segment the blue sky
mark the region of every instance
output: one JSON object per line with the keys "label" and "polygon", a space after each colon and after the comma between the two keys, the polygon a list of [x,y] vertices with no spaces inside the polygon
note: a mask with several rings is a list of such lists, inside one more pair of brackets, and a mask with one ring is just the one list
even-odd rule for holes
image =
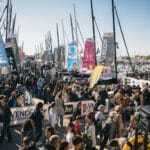
{"label": "blue sky", "polygon": [[[77,18],[79,22],[81,30],[85,39],[91,37],[92,37],[92,28],[91,19],[90,4],[90,0],[13,0],[14,9],[13,11],[17,13],[16,30],[19,26],[19,43],[24,42],[24,51],[28,54],[33,54],[35,51],[35,45],[37,45],[44,41],[45,36],[48,31],[51,30],[53,41],[53,45],[55,46],[57,45],[56,30],[56,23],[58,23],[60,32],[60,43],[64,42],[63,41],[61,21],[63,19],[66,32],[71,42],[71,33],[69,15],[71,13],[73,17],[73,2],[76,6],[76,12]],[[150,0],[115,0],[115,1],[120,19],[125,36],[127,44],[129,49],[129,53],[132,55],[136,54],[145,55],[150,54]],[[101,34],[105,32],[112,32],[112,23],[111,4],[111,0],[93,0],[94,11],[95,15]],[[117,41],[119,45],[119,49],[117,51],[118,55],[120,56],[126,55],[126,53],[120,33],[118,24],[116,24]],[[101,47],[101,43],[98,36],[98,32],[96,31],[97,46]]]}

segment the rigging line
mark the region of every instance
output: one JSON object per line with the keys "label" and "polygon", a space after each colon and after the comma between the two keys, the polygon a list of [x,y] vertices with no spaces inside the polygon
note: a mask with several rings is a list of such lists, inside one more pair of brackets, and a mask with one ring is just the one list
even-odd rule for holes
{"label": "rigging line", "polygon": [[[83,35],[80,28],[78,21],[77,22],[77,26],[79,29],[80,35],[82,39],[83,45],[81,43],[79,37],[78,39],[78,43],[81,47],[83,50],[84,40]],[[72,29],[75,31],[75,28]]]}
{"label": "rigging line", "polygon": [[119,17],[117,11],[116,6],[114,6],[117,19],[121,33],[123,40],[126,50],[129,60],[131,68],[134,74],[134,68],[130,57],[128,49],[125,38],[121,25]]}
{"label": "rigging line", "polygon": [[99,36],[101,41],[102,44],[103,42],[102,37],[97,23],[96,19],[94,19],[96,27],[98,31]]}
{"label": "rigging line", "polygon": [[69,39],[65,30],[64,28],[64,32],[68,45],[69,43]]}
{"label": "rigging line", "polygon": [[84,51],[83,50],[83,47],[80,41],[80,39],[78,39],[78,42],[81,47],[82,50],[80,52]]}
{"label": "rigging line", "polygon": [[6,28],[5,25],[6,18],[1,25],[0,28],[0,32],[2,28],[3,26],[5,31]]}
{"label": "rigging line", "polygon": [[81,31],[81,29],[79,25],[79,22],[77,20],[77,26],[79,30],[79,32],[84,46],[84,39],[83,35]]}
{"label": "rigging line", "polygon": [[6,10],[8,6],[9,5],[6,5],[3,11],[0,19],[0,24],[1,22],[3,17]]}

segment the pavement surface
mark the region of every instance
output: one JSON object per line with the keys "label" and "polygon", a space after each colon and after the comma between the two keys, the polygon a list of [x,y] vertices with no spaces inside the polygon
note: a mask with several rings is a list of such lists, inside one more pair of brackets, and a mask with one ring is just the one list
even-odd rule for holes
{"label": "pavement surface", "polygon": [[[6,136],[4,140],[3,143],[0,144],[0,150],[19,150],[19,149],[21,146],[21,133],[22,125],[18,125],[20,126],[15,126],[11,127],[12,138],[12,142],[8,143],[7,144],[7,139]],[[66,127],[68,124],[70,120],[69,118],[64,118],[64,123],[63,127],[59,127],[58,130],[58,134],[59,134],[61,139],[65,138],[66,128]],[[37,145],[41,145],[44,137],[44,128],[46,127],[46,123],[44,123],[43,128],[43,135],[40,140],[37,144]],[[99,146],[97,146],[97,149],[99,149]],[[81,131],[83,127],[82,125],[81,129]]]}
{"label": "pavement surface", "polygon": [[[15,126],[11,127],[12,138],[12,142],[7,143],[9,142],[7,142],[7,138],[5,137],[6,138],[2,141],[4,142],[0,144],[0,150],[18,150],[21,145],[21,131],[22,125],[18,125],[20,126]],[[65,118],[64,121],[64,127],[60,127],[58,128],[58,132],[61,138],[61,139],[65,137],[64,136],[66,132],[66,127],[69,121],[70,120]],[[43,135],[37,144],[40,145],[42,144],[43,138],[44,137]],[[44,135],[44,129],[46,126],[44,123],[43,128],[43,134]]]}

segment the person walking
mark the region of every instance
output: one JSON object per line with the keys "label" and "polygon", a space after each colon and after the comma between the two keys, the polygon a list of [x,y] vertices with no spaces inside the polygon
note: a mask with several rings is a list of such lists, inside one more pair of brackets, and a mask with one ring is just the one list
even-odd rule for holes
{"label": "person walking", "polygon": [[36,107],[33,113],[33,119],[35,126],[35,133],[36,135],[35,142],[38,142],[42,135],[42,124],[44,117],[44,113],[42,109],[43,109],[43,104],[44,103],[40,102],[36,105]]}
{"label": "person walking", "polygon": [[12,137],[10,129],[10,125],[11,119],[12,114],[10,109],[7,105],[7,102],[4,96],[1,100],[1,105],[0,112],[3,126],[1,131],[0,142],[1,143],[2,143],[5,136],[5,132],[7,135],[7,139],[8,137],[7,141],[10,142],[12,141]]}
{"label": "person walking", "polygon": [[55,101],[57,105],[57,110],[59,118],[59,126],[62,127],[63,127],[63,117],[65,113],[64,106],[64,102],[62,98],[62,92],[58,92],[55,98]]}
{"label": "person walking", "polygon": [[95,147],[96,149],[96,141],[95,128],[94,121],[93,123],[94,118],[90,112],[86,117],[86,127],[85,132],[87,135],[89,139],[89,142],[88,149],[91,145],[91,147]]}
{"label": "person walking", "polygon": [[57,104],[54,102],[52,102],[49,108],[48,115],[49,113],[49,125],[55,128],[55,130],[57,130],[58,124],[58,119],[57,108]]}

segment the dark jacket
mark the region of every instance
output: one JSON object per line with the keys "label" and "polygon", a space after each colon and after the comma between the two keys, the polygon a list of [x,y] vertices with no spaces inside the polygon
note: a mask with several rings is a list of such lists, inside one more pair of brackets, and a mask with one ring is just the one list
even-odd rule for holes
{"label": "dark jacket", "polygon": [[33,145],[31,146],[27,149],[23,148],[23,150],[40,150],[35,146]]}
{"label": "dark jacket", "polygon": [[49,144],[45,144],[47,145],[43,146],[47,149],[45,150],[56,150],[56,148]]}
{"label": "dark jacket", "polygon": [[22,136],[25,137],[27,136],[30,137],[30,141],[34,142],[35,141],[35,137],[34,134],[35,136],[34,129],[29,129],[31,130],[23,130],[22,132]]}
{"label": "dark jacket", "polygon": [[7,105],[3,110],[2,115],[2,121],[4,126],[6,126],[10,124],[12,114],[10,109]]}
{"label": "dark jacket", "polygon": [[44,116],[39,108],[36,108],[34,112],[35,118],[34,122],[36,127],[42,127],[42,121],[44,118]]}

